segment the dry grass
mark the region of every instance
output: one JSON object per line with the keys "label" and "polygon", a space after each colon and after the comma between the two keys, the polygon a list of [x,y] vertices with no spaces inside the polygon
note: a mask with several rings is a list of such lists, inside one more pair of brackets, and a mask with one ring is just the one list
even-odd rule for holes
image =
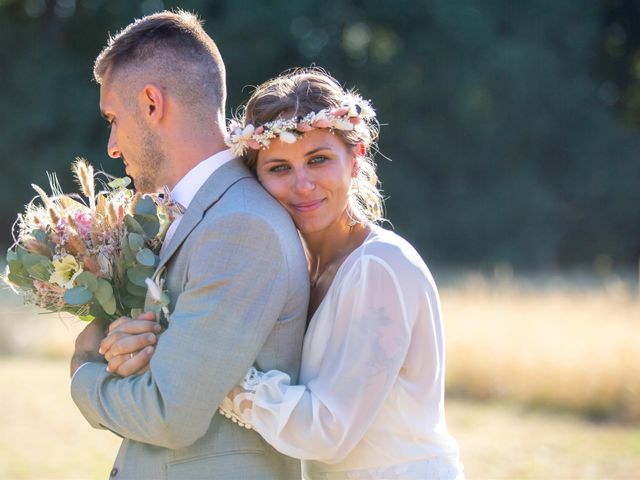
{"label": "dry grass", "polygon": [[567,284],[555,284],[545,287],[544,283],[533,284],[522,281],[491,283],[479,277],[471,277],[455,286],[441,290],[447,341],[447,386],[451,393],[479,399],[507,399],[524,404],[573,411],[590,417],[640,422],[640,301],[630,288],[619,280],[581,288]]}
{"label": "dry grass", "polygon": [[2,407],[0,411],[0,479],[101,479],[107,477],[121,439],[110,433],[92,429],[77,409],[69,394],[68,361],[18,357],[2,357],[0,361]]}
{"label": "dry grass", "polygon": [[[447,414],[449,428],[459,443],[469,479],[640,479],[640,430],[638,426],[640,402],[640,301],[620,281],[581,288],[564,283],[511,281],[488,282],[478,277],[471,277],[441,288],[447,333],[447,369],[448,381]],[[92,430],[75,407],[69,395],[68,360],[76,333],[84,326],[81,322],[40,314],[21,305],[20,298],[0,293],[0,374],[3,380],[0,392],[0,479],[85,479],[107,477],[120,440],[108,432]],[[584,416],[633,421],[634,426],[590,421]],[[547,409],[563,410],[567,413],[551,412]]]}
{"label": "dry grass", "polygon": [[[468,478],[476,480],[489,479],[633,479],[640,470],[640,430],[613,425],[594,424],[571,415],[557,415],[526,411],[510,405],[452,400],[447,402],[448,427],[459,443]],[[93,479],[106,478],[114,460],[120,440],[108,431],[92,430],[75,407],[68,393],[68,364],[66,360],[16,357],[0,357],[2,407],[0,411],[0,478],[16,480],[41,479]]]}
{"label": "dry grass", "polygon": [[[640,295],[619,279],[603,282],[575,282],[559,281],[550,277],[534,281],[510,278],[488,281],[481,276],[467,276],[441,287],[441,293],[447,340],[447,388],[450,396],[462,396],[466,398],[508,400],[522,404],[571,411],[595,419],[610,419],[640,423]],[[76,335],[85,324],[69,317],[63,319],[53,314],[38,315],[36,310],[24,307],[18,297],[0,293],[0,354],[38,356],[53,358],[68,358]]]}
{"label": "dry grass", "polygon": [[469,480],[502,479],[507,480],[628,480],[640,478],[640,429],[611,424],[596,424],[570,414],[553,414],[527,410],[514,405],[477,402],[456,399],[447,401],[447,418],[449,429],[459,443],[466,474]]}

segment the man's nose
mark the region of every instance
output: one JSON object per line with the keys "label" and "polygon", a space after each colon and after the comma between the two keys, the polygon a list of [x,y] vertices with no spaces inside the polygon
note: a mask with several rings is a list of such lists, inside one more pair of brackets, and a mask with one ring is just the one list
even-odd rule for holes
{"label": "man's nose", "polygon": [[108,155],[112,158],[116,159],[121,157],[121,153],[118,147],[113,128],[112,129],[109,138],[107,147]]}

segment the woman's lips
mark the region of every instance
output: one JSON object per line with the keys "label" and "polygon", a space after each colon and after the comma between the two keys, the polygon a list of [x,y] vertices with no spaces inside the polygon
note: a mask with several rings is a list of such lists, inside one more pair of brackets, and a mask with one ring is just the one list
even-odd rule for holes
{"label": "woman's lips", "polygon": [[291,205],[293,209],[299,212],[304,213],[313,211],[319,208],[324,203],[325,199],[321,199],[307,202],[303,202],[292,204]]}

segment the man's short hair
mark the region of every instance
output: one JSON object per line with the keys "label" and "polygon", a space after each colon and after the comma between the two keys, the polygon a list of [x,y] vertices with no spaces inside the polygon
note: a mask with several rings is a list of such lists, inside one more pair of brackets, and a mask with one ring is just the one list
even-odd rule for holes
{"label": "man's short hair", "polygon": [[[109,75],[109,80],[115,79],[128,81],[134,89],[143,86],[135,84],[136,77],[142,82],[156,81],[190,107],[210,109],[213,116],[219,109],[223,114],[226,97],[225,72],[224,64],[216,44],[202,27],[202,22],[196,15],[181,10],[160,12],[138,19],[110,38],[107,45],[97,57],[94,66],[94,77],[99,84],[103,83],[105,76]],[[137,73],[145,71],[144,78],[138,78]]]}

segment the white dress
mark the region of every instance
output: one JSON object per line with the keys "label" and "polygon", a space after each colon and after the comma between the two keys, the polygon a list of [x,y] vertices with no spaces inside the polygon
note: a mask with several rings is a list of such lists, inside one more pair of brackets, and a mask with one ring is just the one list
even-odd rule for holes
{"label": "white dress", "polygon": [[275,448],[286,455],[302,459],[303,478],[317,480],[380,478],[389,479],[463,479],[457,443],[447,432],[444,411],[444,346],[439,298],[434,281],[426,265],[412,246],[396,234],[373,225],[372,230],[363,244],[351,253],[340,267],[330,288],[311,320],[304,341],[299,385],[291,385],[288,375],[278,371],[266,372],[248,398],[254,402],[241,416]]}

